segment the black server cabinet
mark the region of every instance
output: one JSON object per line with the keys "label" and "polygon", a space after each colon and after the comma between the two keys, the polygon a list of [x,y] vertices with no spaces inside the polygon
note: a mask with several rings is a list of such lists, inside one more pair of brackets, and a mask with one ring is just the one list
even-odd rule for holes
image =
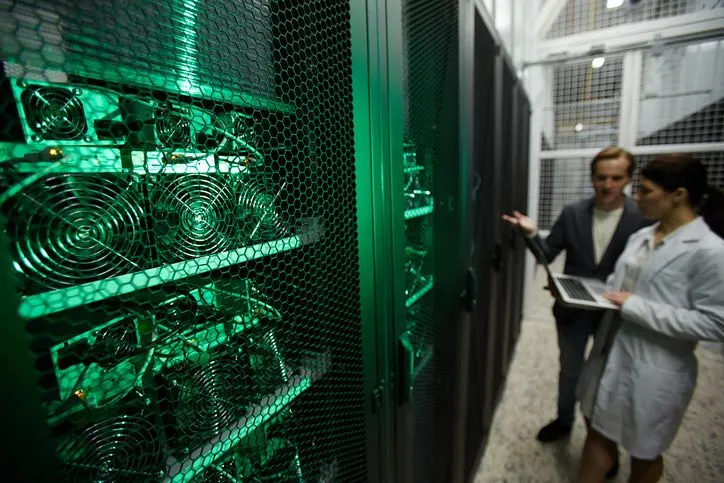
{"label": "black server cabinet", "polygon": [[[499,96],[498,104],[499,112],[498,116],[500,145],[498,162],[501,175],[500,182],[498,186],[500,199],[500,213],[510,213],[513,208],[514,149],[513,144],[514,136],[513,123],[514,119],[513,100],[516,78],[505,56],[501,54],[498,58],[498,77],[499,83],[496,91]],[[512,241],[515,235],[514,231],[509,224],[499,218],[498,223],[501,227],[499,236],[500,250],[499,266],[501,271],[500,278],[501,289],[497,293],[498,300],[497,329],[495,336],[495,346],[499,352],[495,358],[495,384],[498,390],[502,387],[508,368],[510,353],[511,308],[513,280],[513,258]]]}
{"label": "black server cabinet", "polygon": [[[356,165],[364,161],[366,148],[355,149],[355,102],[353,98],[352,11],[357,32],[367,27],[361,3],[340,0],[160,1],[18,1],[2,4],[0,100],[0,208],[19,297],[18,312],[28,332],[46,424],[64,479],[71,481],[295,481],[367,481],[368,379],[374,378],[374,364],[364,359],[360,288],[360,263],[358,238]],[[3,284],[3,293],[17,288]]]}
{"label": "black server cabinet", "polygon": [[499,141],[496,135],[496,112],[497,58],[499,54],[499,48],[479,12],[475,9],[474,27],[473,118],[473,148],[471,161],[474,167],[474,186],[472,194],[474,205],[472,212],[474,252],[471,262],[477,279],[478,289],[476,296],[477,303],[472,315],[469,352],[464,473],[466,481],[472,477],[471,473],[479,459],[490,424],[495,403],[494,368],[493,358],[496,349],[491,342],[497,329],[498,299],[496,294],[501,290],[500,279],[498,232],[500,212],[499,189],[501,177],[496,157]]}
{"label": "black server cabinet", "polygon": [[[517,137],[515,163],[516,174],[514,179],[515,191],[515,199],[514,208],[523,212],[528,212],[529,166],[530,108],[525,91],[521,83],[517,83],[515,93],[515,106],[516,120],[514,127]],[[514,276],[515,282],[513,291],[514,295],[512,311],[512,334],[510,342],[511,354],[519,337],[522,323],[524,306],[526,266],[526,246],[517,234],[513,241],[515,257],[515,271]]]}
{"label": "black server cabinet", "polygon": [[[388,42],[395,56],[396,42],[401,42],[399,57],[391,57],[388,62],[393,76],[401,76],[403,88],[399,99],[393,91],[390,100],[391,118],[397,121],[391,125],[392,152],[400,153],[399,159],[392,155],[391,164],[398,167],[391,175],[396,185],[393,193],[393,241],[395,276],[404,283],[395,290],[404,294],[395,305],[393,360],[397,361],[395,413],[398,451],[396,482],[450,482],[453,461],[454,389],[457,363],[455,345],[461,315],[460,300],[467,260],[463,249],[467,215],[460,142],[460,71],[459,0],[403,0],[399,2],[388,2]],[[398,116],[397,106],[402,106],[403,112]]]}

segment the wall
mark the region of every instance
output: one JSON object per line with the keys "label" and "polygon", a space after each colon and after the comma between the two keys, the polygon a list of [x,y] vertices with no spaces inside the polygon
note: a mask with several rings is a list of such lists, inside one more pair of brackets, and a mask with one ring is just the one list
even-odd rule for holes
{"label": "wall", "polygon": [[724,40],[714,40],[691,45],[673,47],[645,54],[643,60],[642,84],[640,96],[639,119],[637,139],[643,138],[724,98]]}

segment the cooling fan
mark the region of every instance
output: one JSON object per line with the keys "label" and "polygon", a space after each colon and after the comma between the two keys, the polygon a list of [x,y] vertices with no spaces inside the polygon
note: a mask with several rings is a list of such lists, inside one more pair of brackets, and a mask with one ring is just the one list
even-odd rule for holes
{"label": "cooling fan", "polygon": [[151,419],[139,414],[125,414],[110,417],[91,424],[61,443],[58,449],[58,453],[65,466],[68,481],[75,482],[134,483],[144,481],[154,481],[163,475],[164,465],[162,442],[156,426]]}
{"label": "cooling fan", "polygon": [[34,140],[77,140],[83,138],[88,129],[84,108],[77,89],[33,85],[22,91],[21,100],[27,124],[32,132]]}
{"label": "cooling fan", "polygon": [[209,175],[183,175],[175,177],[165,177],[154,182],[150,190],[155,221],[154,232],[160,255],[167,262],[199,257],[225,251],[234,247],[237,233],[234,217],[236,206],[233,187],[224,177]]}
{"label": "cooling fan", "polygon": [[237,216],[240,223],[242,232],[246,243],[263,241],[267,241],[285,236],[289,230],[288,225],[282,217],[277,207],[278,193],[274,193],[267,184],[258,179],[248,178],[241,182],[238,194]]}
{"label": "cooling fan", "polygon": [[170,442],[174,448],[184,453],[205,442],[213,436],[228,428],[246,413],[249,401],[247,389],[248,369],[241,357],[225,352],[217,355],[204,364],[196,363],[188,363],[175,366],[159,376],[159,398]]}
{"label": "cooling fan", "polygon": [[[243,144],[254,145],[256,141],[256,135],[254,119],[248,115],[236,112],[225,112],[213,118],[212,125],[212,130],[217,133],[229,133],[239,139],[226,139],[224,146],[220,148],[220,152],[244,152],[248,150]],[[226,137],[221,134],[222,141]]]}
{"label": "cooling fan", "polygon": [[168,107],[170,108],[161,109],[156,113],[155,124],[156,138],[161,148],[171,149],[188,147],[191,142],[191,129],[190,114],[189,110],[175,107]]}
{"label": "cooling fan", "polygon": [[252,372],[251,380],[254,394],[260,398],[272,393],[285,382],[287,376],[285,363],[273,329],[265,330],[259,328],[250,332],[245,341],[244,353]]}
{"label": "cooling fan", "polygon": [[136,178],[131,176],[106,177],[95,175],[78,175],[64,174],[45,177],[20,192],[13,200],[9,215],[8,232],[14,241],[14,266],[35,284],[46,289],[58,289],[115,276],[132,269],[140,269],[144,256],[144,210],[139,202],[140,193]]}

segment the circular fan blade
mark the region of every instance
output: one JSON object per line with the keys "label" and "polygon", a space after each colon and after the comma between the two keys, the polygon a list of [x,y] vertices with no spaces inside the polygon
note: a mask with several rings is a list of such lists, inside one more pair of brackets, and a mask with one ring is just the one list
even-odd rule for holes
{"label": "circular fan blade", "polygon": [[275,204],[275,194],[260,184],[253,180],[244,181],[239,189],[237,213],[242,225],[242,231],[249,241],[269,240],[287,235],[288,229]]}
{"label": "circular fan blade", "polygon": [[190,123],[187,112],[170,110],[162,110],[157,116],[155,123],[156,135],[158,141],[163,148],[178,148],[188,146],[191,139]]}
{"label": "circular fan blade", "polygon": [[91,425],[79,435],[68,440],[59,447],[59,454],[66,466],[70,482],[100,481],[107,483],[128,483],[142,481],[153,481],[161,475],[163,470],[163,456],[160,436],[153,422],[141,417],[125,415],[107,419]]}
{"label": "circular fan blade", "polygon": [[80,138],[86,133],[87,127],[83,105],[80,99],[69,89],[49,87],[32,87],[25,90],[22,95],[22,102],[29,127],[42,139],[59,140],[71,140]]}
{"label": "circular fan blade", "polygon": [[210,436],[228,427],[245,413],[248,401],[245,383],[246,379],[243,366],[238,360],[230,357],[213,359],[203,366],[199,365],[186,369],[185,374],[175,380],[178,388],[175,404],[175,412],[179,430],[193,438]]}
{"label": "circular fan blade", "polygon": [[138,339],[136,327],[133,317],[128,317],[124,320],[120,321],[101,330],[96,334],[97,357],[100,365],[106,367],[112,366],[135,354],[138,348]]}
{"label": "circular fan blade", "polygon": [[157,213],[154,231],[162,257],[167,261],[176,261],[179,257],[193,258],[229,250],[233,246],[236,229],[234,217],[235,204],[232,188],[224,178],[208,175],[184,175],[176,178],[168,182],[164,181],[153,187],[155,197],[153,205]]}
{"label": "circular fan blade", "polygon": [[117,178],[83,175],[60,175],[47,177],[32,185],[18,195],[10,215],[11,225],[9,229],[13,235],[16,261],[15,265],[35,283],[49,289],[62,288],[118,275],[132,267],[137,269],[144,250],[142,222],[142,209],[130,188],[134,182],[129,178]]}

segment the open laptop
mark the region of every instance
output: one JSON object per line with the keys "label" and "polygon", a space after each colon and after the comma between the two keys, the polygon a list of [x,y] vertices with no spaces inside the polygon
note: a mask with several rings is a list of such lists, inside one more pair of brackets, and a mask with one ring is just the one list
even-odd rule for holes
{"label": "open laptop", "polygon": [[602,296],[603,293],[607,291],[605,283],[597,279],[586,278],[557,273],[552,273],[542,249],[534,239],[521,234],[527,246],[532,252],[539,263],[544,266],[550,281],[555,284],[556,289],[560,295],[561,302],[566,306],[587,310],[591,310],[612,309],[617,310],[617,306]]}

